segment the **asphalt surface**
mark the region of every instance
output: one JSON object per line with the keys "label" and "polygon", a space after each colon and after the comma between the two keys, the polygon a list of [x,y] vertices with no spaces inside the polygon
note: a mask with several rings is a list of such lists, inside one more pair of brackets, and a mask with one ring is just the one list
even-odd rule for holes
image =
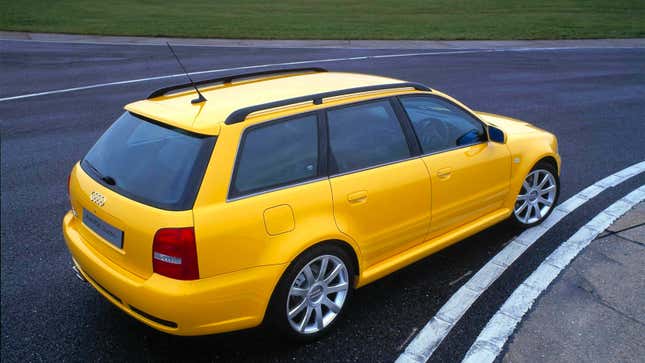
{"label": "asphalt surface", "polygon": [[[1,361],[129,361],[152,360],[288,361],[393,361],[405,347],[406,343],[467,279],[457,280],[479,269],[519,232],[505,222],[359,290],[338,329],[320,341],[307,345],[296,345],[282,340],[264,328],[207,337],[176,337],[160,333],[130,318],[72,275],[70,258],[60,232],[61,219],[68,208],[65,183],[71,166],[84,155],[98,137],[122,111],[123,104],[143,98],[154,89],[186,80],[178,78],[120,85],[0,102],[1,174]],[[327,62],[320,65],[329,69],[378,74],[421,82],[452,95],[475,109],[521,118],[557,134],[563,161],[561,201],[596,181],[637,162],[645,160],[645,101],[645,49],[577,49],[485,52]],[[179,69],[168,50],[162,46],[102,45],[0,41],[0,98],[71,87],[178,73]],[[489,318],[510,294],[546,256],[597,213],[644,182],[644,174],[604,192],[551,229],[482,295],[434,354],[430,361],[460,361]],[[227,48],[179,47],[177,51],[188,69],[195,71],[272,63],[411,52],[401,50]]]}

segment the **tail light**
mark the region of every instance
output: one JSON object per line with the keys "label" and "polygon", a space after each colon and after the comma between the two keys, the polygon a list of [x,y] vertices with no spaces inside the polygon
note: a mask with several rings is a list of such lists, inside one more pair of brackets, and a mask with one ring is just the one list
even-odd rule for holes
{"label": "tail light", "polygon": [[194,229],[190,227],[188,228],[168,228],[158,230],[154,237],[153,248],[153,270],[154,272],[168,277],[181,280],[192,280],[199,279],[199,274]]}

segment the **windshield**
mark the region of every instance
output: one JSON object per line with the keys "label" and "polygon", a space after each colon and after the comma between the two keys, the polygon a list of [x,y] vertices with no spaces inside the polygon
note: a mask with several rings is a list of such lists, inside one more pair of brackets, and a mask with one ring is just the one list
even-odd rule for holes
{"label": "windshield", "polygon": [[171,127],[132,113],[126,112],[101,136],[82,161],[81,165],[85,172],[105,186],[129,198],[158,208],[170,210],[186,210],[192,208],[214,145],[216,137],[200,135]]}

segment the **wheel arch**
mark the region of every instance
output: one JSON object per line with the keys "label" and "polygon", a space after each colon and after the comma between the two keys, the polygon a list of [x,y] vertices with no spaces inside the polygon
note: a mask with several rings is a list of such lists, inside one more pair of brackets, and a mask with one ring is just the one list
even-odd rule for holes
{"label": "wheel arch", "polygon": [[541,163],[543,162],[551,164],[555,169],[555,170],[559,177],[560,171],[560,166],[558,162],[554,156],[552,155],[546,155],[541,158],[534,163],[529,170],[532,170],[536,166]]}
{"label": "wheel arch", "polygon": [[352,262],[354,269],[354,273],[356,276],[360,275],[361,267],[358,251],[356,249],[351,243],[345,240],[337,238],[327,238],[314,243],[310,244],[305,248],[298,252],[290,261],[288,266],[285,271],[293,265],[298,258],[304,254],[312,249],[325,245],[334,245],[339,247],[345,251],[352,258]]}
{"label": "wheel arch", "polygon": [[[550,155],[547,155],[539,158],[526,169],[526,177],[536,170],[547,171],[550,175],[553,171],[556,187],[554,199],[545,213],[538,213],[537,217],[538,217],[537,221],[531,222],[528,213],[531,213],[530,205],[526,200],[523,204],[527,206],[522,208],[528,210],[526,215],[524,216],[525,220],[522,220],[520,216],[515,215],[515,210],[511,208],[511,218],[516,225],[522,228],[531,227],[540,223],[546,219],[555,208],[560,194],[559,169],[558,159]],[[515,209],[515,199],[513,199],[513,203],[510,207]],[[520,184],[518,192],[522,188]],[[536,203],[533,207],[537,207]],[[539,208],[540,211],[543,208]]]}
{"label": "wheel arch", "polygon": [[301,256],[311,250],[311,249],[326,245],[334,245],[344,250],[352,259],[354,270],[354,286],[351,287],[355,289],[355,284],[360,274],[360,262],[358,253],[350,242],[337,238],[328,238],[309,245],[294,256],[284,269],[277,280],[273,285],[272,291],[264,311],[264,315],[262,320],[262,324],[267,323],[267,318],[271,310],[276,308],[272,305],[275,303],[275,296],[281,281],[287,273]]}
{"label": "wheel arch", "polygon": [[561,166],[560,156],[552,150],[540,150],[543,152],[537,152],[530,150],[517,150],[516,152],[512,152],[512,158],[515,159],[519,158],[523,161],[518,164],[513,161],[511,170],[510,192],[505,202],[505,204],[510,211],[521,188],[522,182],[527,174],[532,170],[541,162],[546,162],[550,164],[555,168],[556,173],[556,177],[559,181]]}

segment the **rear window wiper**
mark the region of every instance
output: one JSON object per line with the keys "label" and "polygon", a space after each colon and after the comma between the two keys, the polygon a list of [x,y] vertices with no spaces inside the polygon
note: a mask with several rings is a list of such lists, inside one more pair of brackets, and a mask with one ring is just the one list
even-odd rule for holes
{"label": "rear window wiper", "polygon": [[110,176],[105,176],[94,167],[89,161],[85,160],[84,159],[85,162],[99,178],[107,184],[112,186],[116,185],[116,183],[115,179]]}

